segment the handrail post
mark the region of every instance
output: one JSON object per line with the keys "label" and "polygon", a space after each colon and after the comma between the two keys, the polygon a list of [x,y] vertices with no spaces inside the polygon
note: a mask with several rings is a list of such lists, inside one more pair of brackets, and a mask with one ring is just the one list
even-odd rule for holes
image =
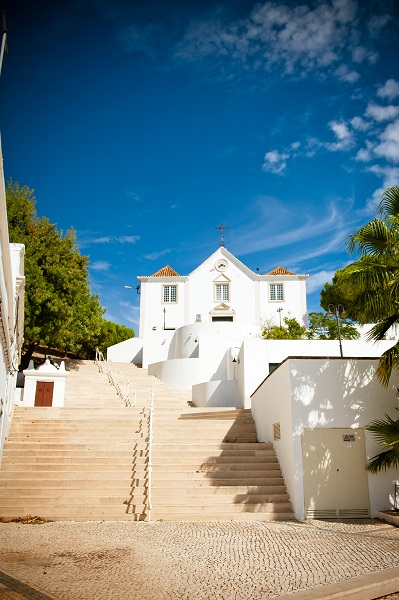
{"label": "handrail post", "polygon": [[151,520],[152,498],[151,496],[152,476],[152,453],[153,431],[153,422],[154,400],[154,385],[151,391],[151,398],[149,416],[149,448],[148,452],[147,481],[147,517],[149,523]]}

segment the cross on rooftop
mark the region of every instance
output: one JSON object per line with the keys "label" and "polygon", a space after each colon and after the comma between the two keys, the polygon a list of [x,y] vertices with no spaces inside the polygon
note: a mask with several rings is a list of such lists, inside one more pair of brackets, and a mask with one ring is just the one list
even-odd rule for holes
{"label": "cross on rooftop", "polygon": [[224,226],[223,222],[222,224],[214,228],[220,230],[220,246],[223,247],[224,247],[224,230],[226,230],[230,228],[231,227],[225,226]]}

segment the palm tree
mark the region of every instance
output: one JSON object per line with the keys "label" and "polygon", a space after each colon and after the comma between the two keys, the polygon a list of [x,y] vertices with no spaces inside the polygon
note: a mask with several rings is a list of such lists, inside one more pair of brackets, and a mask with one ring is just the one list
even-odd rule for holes
{"label": "palm tree", "polygon": [[[399,325],[399,186],[395,186],[385,190],[377,209],[378,217],[372,220],[349,237],[348,248],[352,254],[356,249],[360,258],[339,272],[338,286],[351,295],[351,302],[345,307],[350,318],[361,323],[375,323],[369,334],[369,339],[375,341],[384,339],[387,332],[392,326]],[[399,368],[399,340],[395,345],[382,354],[377,371],[377,375],[384,386],[388,385],[391,373],[393,368]]]}
{"label": "palm tree", "polygon": [[382,470],[386,470],[391,467],[399,467],[399,420],[394,420],[387,415],[385,415],[385,420],[374,420],[364,428],[370,431],[378,442],[381,443],[386,450],[371,458],[367,464],[366,469],[372,473],[376,473]]}

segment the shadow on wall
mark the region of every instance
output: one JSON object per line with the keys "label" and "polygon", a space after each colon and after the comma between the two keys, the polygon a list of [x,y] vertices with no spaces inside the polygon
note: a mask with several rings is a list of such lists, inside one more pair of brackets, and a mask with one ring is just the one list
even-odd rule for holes
{"label": "shadow on wall", "polygon": [[376,401],[378,394],[384,390],[375,375],[378,358],[370,363],[370,359],[334,359],[315,360],[309,369],[309,359],[303,361],[296,358],[291,372],[292,390],[291,404],[295,414],[301,413],[300,418],[296,419],[295,435],[301,435],[303,428],[329,427],[363,427],[365,418],[364,414],[367,406]]}

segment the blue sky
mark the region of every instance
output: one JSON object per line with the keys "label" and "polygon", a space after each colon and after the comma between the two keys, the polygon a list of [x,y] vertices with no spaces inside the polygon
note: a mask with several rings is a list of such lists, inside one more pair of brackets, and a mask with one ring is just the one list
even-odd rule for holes
{"label": "blue sky", "polygon": [[139,296],[124,285],[137,286],[137,276],[151,274],[168,263],[181,275],[187,275],[219,247],[218,225],[225,223],[225,247],[250,268],[264,273],[280,265],[294,272],[308,274],[308,310],[319,310],[319,291],[350,258],[344,247],[347,236],[375,215],[375,207],[384,188],[399,184],[399,82],[398,5],[396,1],[324,0],[317,2],[248,2],[244,0],[178,2],[171,1],[87,0],[64,2],[7,2],[1,3],[6,12],[9,52],[4,58],[0,84],[0,118],[5,176],[35,189],[38,215],[47,217],[62,230],[75,227],[81,252],[89,255],[92,291],[98,293],[107,310],[105,317],[138,330]]}

